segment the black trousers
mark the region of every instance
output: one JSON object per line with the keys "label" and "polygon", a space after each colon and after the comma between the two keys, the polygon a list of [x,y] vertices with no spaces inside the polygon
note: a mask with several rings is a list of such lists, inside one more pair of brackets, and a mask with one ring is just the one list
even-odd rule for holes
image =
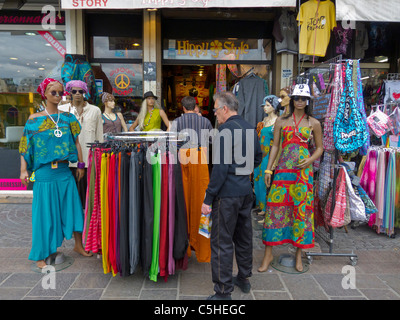
{"label": "black trousers", "polygon": [[141,255],[141,264],[144,276],[148,276],[151,265],[152,257],[153,235],[154,213],[153,186],[152,166],[144,156],[143,171],[143,200],[141,204],[141,210],[142,214],[141,219],[141,224],[142,224],[140,237]]}
{"label": "black trousers", "polygon": [[121,276],[128,276],[130,273],[129,248],[129,200],[130,196],[129,181],[129,175],[130,157],[125,150],[120,153],[121,160],[120,173],[120,195],[121,193],[120,202],[120,237],[119,241],[120,249],[119,247],[120,257],[120,272]]}
{"label": "black trousers", "polygon": [[238,278],[244,279],[252,276],[252,234],[251,211],[254,197],[252,193],[246,196],[230,198],[217,198],[213,201],[211,217],[212,221],[211,236],[211,258],[212,278],[216,294],[223,295],[231,294],[234,288],[232,276],[233,262],[234,252],[238,268]]}
{"label": "black trousers", "polygon": [[85,211],[86,202],[87,182],[87,168],[84,169],[85,172],[84,175],[80,181],[79,182],[76,175],[77,173],[77,168],[75,167],[70,167],[70,169],[73,175],[75,180],[82,205],[82,207]]}

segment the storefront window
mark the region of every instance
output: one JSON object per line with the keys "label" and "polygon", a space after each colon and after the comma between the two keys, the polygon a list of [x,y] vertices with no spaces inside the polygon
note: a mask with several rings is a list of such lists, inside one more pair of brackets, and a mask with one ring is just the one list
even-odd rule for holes
{"label": "storefront window", "polygon": [[128,37],[119,37],[97,36],[92,37],[93,45],[93,58],[103,58],[138,59],[142,59],[142,43],[141,39],[134,38]]}
{"label": "storefront window", "polygon": [[14,189],[6,187],[11,185],[7,179],[18,179],[20,163],[18,149],[18,144],[21,137],[23,128],[29,116],[34,113],[40,108],[41,100],[40,95],[35,91],[44,78],[49,77],[61,80],[61,67],[64,61],[65,47],[65,31],[48,31],[16,30],[14,31],[0,31],[0,140],[0,189]]}
{"label": "storefront window", "polygon": [[383,82],[387,77],[388,69],[373,68],[361,68],[361,76],[363,91],[364,100],[367,110],[367,114],[369,114],[371,106],[379,103],[379,90]]}
{"label": "storefront window", "polygon": [[117,109],[119,108],[128,124],[133,123],[137,116],[142,101],[143,91],[143,87],[142,64],[131,64],[109,63],[101,63],[101,68],[107,78],[100,82],[102,87],[99,91],[104,91],[111,92],[116,98]]}

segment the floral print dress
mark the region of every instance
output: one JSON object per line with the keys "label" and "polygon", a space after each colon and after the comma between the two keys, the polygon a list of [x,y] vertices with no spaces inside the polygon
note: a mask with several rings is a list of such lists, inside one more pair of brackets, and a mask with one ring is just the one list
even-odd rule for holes
{"label": "floral print dress", "polygon": [[297,168],[298,161],[309,157],[308,142],[311,136],[312,130],[310,127],[300,127],[296,133],[294,126],[287,126],[282,129],[281,137],[282,145],[282,153],[276,169],[274,179],[267,200],[266,212],[262,236],[263,244],[272,246],[290,243],[299,248],[304,249],[314,247],[313,201],[313,174],[312,165],[304,169]]}
{"label": "floral print dress", "polygon": [[267,195],[267,191],[264,179],[264,172],[267,168],[269,157],[269,153],[273,143],[273,131],[274,125],[266,127],[264,127],[261,129],[259,137],[260,137],[260,142],[262,153],[263,158],[261,163],[254,171],[254,185],[256,200],[256,205],[261,209],[259,210],[265,211],[266,205]]}

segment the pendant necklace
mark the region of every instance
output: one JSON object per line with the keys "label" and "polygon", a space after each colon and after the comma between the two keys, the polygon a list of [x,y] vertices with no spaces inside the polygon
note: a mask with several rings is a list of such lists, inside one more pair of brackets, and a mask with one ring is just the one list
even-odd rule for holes
{"label": "pendant necklace", "polygon": [[51,120],[55,125],[54,135],[58,138],[62,137],[62,135],[63,135],[61,130],[59,129],[58,124],[60,116],[59,110],[58,112],[58,116],[57,121],[56,123],[52,117],[51,117],[46,108],[45,107],[45,111],[47,115],[48,115]]}

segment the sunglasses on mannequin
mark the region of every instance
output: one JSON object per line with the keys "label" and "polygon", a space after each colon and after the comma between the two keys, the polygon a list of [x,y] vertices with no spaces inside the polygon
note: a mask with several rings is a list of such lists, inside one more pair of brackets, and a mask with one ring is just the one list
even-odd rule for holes
{"label": "sunglasses on mannequin", "polygon": [[79,92],[81,95],[84,94],[85,91],[83,90],[71,90],[72,95],[73,94],[77,94]]}
{"label": "sunglasses on mannequin", "polygon": [[65,91],[57,91],[59,92],[55,91],[51,91],[50,94],[53,96],[58,96],[56,95],[61,96],[63,96],[64,92]]}
{"label": "sunglasses on mannequin", "polygon": [[294,102],[295,101],[299,101],[299,100],[303,101],[307,101],[309,99],[307,97],[297,96],[293,97]]}

